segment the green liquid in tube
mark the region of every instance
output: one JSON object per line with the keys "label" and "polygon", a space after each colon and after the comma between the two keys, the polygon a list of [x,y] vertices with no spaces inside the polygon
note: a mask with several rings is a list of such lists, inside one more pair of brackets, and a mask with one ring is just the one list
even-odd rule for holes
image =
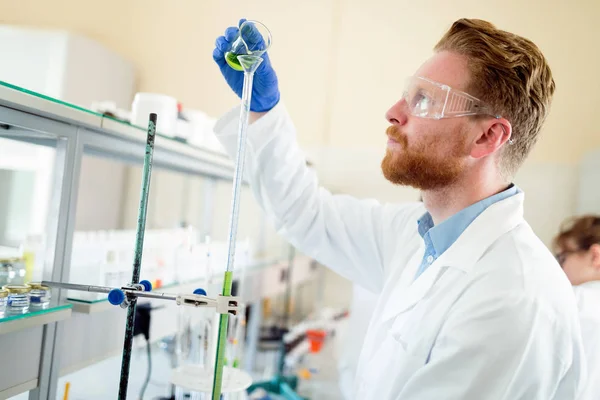
{"label": "green liquid in tube", "polygon": [[[228,314],[221,314],[220,317],[216,359],[217,366],[215,369],[215,377],[213,383],[213,400],[220,400],[220,395],[215,389],[216,387],[220,388],[222,387],[223,371],[223,366],[227,361],[225,355],[225,349],[227,341]],[[224,275],[224,281],[222,293],[223,296],[230,296],[232,287],[233,275],[232,271],[226,271]]]}

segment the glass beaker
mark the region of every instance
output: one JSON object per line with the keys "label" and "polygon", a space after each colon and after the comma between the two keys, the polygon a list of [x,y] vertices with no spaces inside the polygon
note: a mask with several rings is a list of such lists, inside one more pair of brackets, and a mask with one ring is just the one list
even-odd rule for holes
{"label": "glass beaker", "polygon": [[237,38],[232,44],[231,50],[225,54],[225,60],[230,67],[238,71],[243,71],[244,69],[240,63],[238,56],[246,56],[250,55],[259,57],[266,52],[271,45],[272,36],[267,27],[258,21],[248,20],[241,24]]}
{"label": "glass beaker", "polygon": [[8,297],[8,291],[3,289],[0,289],[0,317],[3,317],[6,310],[7,303]]}
{"label": "glass beaker", "polygon": [[50,303],[51,295],[50,287],[49,287],[38,282],[31,282],[25,285],[30,288],[30,302],[32,307],[44,308]]}
{"label": "glass beaker", "polygon": [[29,294],[30,288],[26,286],[22,285],[7,285],[2,288],[7,291],[8,291],[7,308],[6,310],[8,314],[19,314],[26,313],[29,309],[30,303],[30,299]]}
{"label": "glass beaker", "polygon": [[0,285],[15,284],[19,284],[23,282],[20,280],[21,276],[24,276],[24,265],[19,261],[23,261],[18,258],[6,258],[4,259],[0,259]]}

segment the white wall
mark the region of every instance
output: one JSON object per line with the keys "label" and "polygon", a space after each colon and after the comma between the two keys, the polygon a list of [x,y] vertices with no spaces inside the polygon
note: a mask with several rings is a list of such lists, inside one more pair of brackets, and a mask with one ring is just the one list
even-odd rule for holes
{"label": "white wall", "polygon": [[516,176],[515,181],[525,192],[525,217],[532,227],[534,231],[548,247],[551,243],[552,239],[556,234],[560,225],[564,219],[571,216],[577,212],[576,208],[579,180],[579,169],[576,165],[546,162],[533,162],[525,164]]}
{"label": "white wall", "polygon": [[580,176],[577,206],[577,211],[579,214],[588,213],[595,213],[600,215],[600,149],[597,149],[586,154],[581,163],[579,170]]}

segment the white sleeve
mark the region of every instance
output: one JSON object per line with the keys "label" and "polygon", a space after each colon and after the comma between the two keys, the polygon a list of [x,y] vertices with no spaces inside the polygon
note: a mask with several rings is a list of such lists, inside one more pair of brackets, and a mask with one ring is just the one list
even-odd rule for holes
{"label": "white sleeve", "polygon": [[[306,164],[305,156],[297,145],[295,129],[281,101],[277,106],[249,127],[246,146],[245,173],[257,201],[273,222],[278,232],[301,251],[345,277],[373,292],[379,292],[383,286],[385,257],[384,251],[385,221],[389,216],[391,206],[384,206],[373,200],[361,200],[345,195],[334,195],[319,185],[316,175]],[[237,134],[240,108],[237,107],[221,118],[215,126],[215,133],[229,155],[234,159],[237,149]]]}

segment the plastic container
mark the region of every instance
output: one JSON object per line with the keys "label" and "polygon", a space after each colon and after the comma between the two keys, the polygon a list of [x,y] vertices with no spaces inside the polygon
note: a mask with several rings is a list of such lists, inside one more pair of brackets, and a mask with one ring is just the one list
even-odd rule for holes
{"label": "plastic container", "polygon": [[38,282],[29,282],[26,286],[30,288],[29,296],[30,298],[30,302],[32,307],[46,307],[50,303],[51,295],[51,288]]}
{"label": "plastic container", "polygon": [[326,332],[322,330],[307,330],[307,337],[310,344],[310,353],[317,353],[321,351],[326,336]]}
{"label": "plastic container", "polygon": [[3,289],[0,289],[0,316],[3,316],[6,310],[8,297],[8,291]]}
{"label": "plastic container", "polygon": [[167,136],[174,137],[177,131],[178,107],[178,103],[176,99],[170,96],[160,94],[148,93],[136,93],[132,106],[131,123],[145,129],[148,125],[149,117],[150,112],[158,114],[157,125],[157,132]]}
{"label": "plastic container", "polygon": [[25,313],[29,310],[30,303],[30,299],[29,295],[30,289],[28,286],[22,285],[6,285],[2,288],[8,291],[7,304],[6,312],[14,314]]}

